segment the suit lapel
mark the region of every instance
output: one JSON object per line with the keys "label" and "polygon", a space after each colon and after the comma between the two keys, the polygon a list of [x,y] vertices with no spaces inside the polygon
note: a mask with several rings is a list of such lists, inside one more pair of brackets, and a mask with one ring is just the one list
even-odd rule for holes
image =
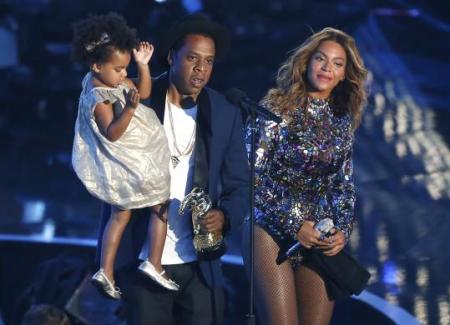
{"label": "suit lapel", "polygon": [[198,109],[197,116],[197,127],[195,147],[195,153],[194,186],[201,187],[208,193],[208,189],[210,154],[210,140],[212,135],[211,122],[211,104],[209,96],[205,88],[200,94],[197,100]]}
{"label": "suit lapel", "polygon": [[151,100],[151,106],[154,110],[159,120],[163,125],[164,119],[166,96],[169,84],[168,78],[168,74],[165,73],[153,80]]}

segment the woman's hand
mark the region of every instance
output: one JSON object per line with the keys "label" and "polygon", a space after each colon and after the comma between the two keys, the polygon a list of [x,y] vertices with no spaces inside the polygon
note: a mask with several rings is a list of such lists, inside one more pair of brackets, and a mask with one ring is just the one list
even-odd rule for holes
{"label": "woman's hand", "polygon": [[321,244],[320,237],[321,233],[313,228],[315,223],[312,221],[305,221],[297,234],[297,238],[303,247],[308,248],[308,249],[313,247],[318,246]]}
{"label": "woman's hand", "polygon": [[323,254],[327,256],[333,256],[340,252],[345,246],[346,244],[346,238],[343,232],[335,228],[334,227],[331,231],[331,236],[330,236],[323,241],[327,242],[327,246],[323,246],[319,247],[323,250]]}
{"label": "woman's hand", "polygon": [[139,49],[133,49],[133,55],[135,60],[137,64],[141,64],[146,65],[148,64],[152,56],[154,49],[153,45],[148,42],[140,42],[138,48]]}

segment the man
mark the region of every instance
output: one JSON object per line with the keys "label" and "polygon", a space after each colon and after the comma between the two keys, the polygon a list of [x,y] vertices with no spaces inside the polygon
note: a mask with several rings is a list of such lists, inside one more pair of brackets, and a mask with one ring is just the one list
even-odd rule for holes
{"label": "man", "polygon": [[[148,247],[143,247],[147,226],[149,211],[136,211],[122,239],[116,260],[116,268],[124,270],[119,278],[124,294],[129,324],[221,324],[223,317],[224,303],[223,282],[219,259],[203,259],[197,255],[192,243],[192,224],[190,216],[178,216],[178,208],[182,199],[195,185],[204,188],[214,203],[202,226],[209,231],[226,233],[240,225],[248,209],[248,182],[249,178],[247,158],[243,138],[243,128],[241,114],[238,109],[227,102],[224,96],[206,86],[211,76],[215,60],[223,56],[229,44],[229,34],[225,28],[211,21],[201,14],[194,14],[184,19],[168,32],[160,49],[168,64],[170,70],[154,81],[150,103],[163,125],[167,135],[171,152],[171,195],[168,213],[168,230],[162,258],[162,263],[168,276],[180,286],[179,291],[169,291],[135,272],[138,263],[138,254],[143,260],[148,252]],[[104,224],[107,220],[107,213],[104,213]]]}

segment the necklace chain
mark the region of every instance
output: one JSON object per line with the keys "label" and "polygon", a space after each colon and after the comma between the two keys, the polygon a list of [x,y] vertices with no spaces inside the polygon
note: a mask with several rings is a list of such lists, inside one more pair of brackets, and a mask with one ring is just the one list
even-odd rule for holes
{"label": "necklace chain", "polygon": [[190,139],[184,150],[180,150],[177,143],[173,118],[171,105],[168,101],[166,98],[166,100],[167,105],[169,112],[169,119],[171,131],[173,138],[173,143],[174,151],[176,151],[176,154],[171,154],[171,160],[174,168],[177,166],[180,160],[180,157],[189,155],[192,153],[194,146],[196,130],[196,125],[194,125],[193,131],[191,135]]}

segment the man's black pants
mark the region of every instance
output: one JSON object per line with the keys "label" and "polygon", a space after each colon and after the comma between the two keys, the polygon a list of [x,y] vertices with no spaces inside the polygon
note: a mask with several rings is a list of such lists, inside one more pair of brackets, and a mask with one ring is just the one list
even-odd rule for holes
{"label": "man's black pants", "polygon": [[120,276],[121,287],[124,292],[124,298],[128,324],[131,325],[151,325],[155,324],[168,325],[175,325],[181,324],[185,325],[222,324],[223,320],[224,304],[224,295],[223,288],[209,288],[203,279],[201,272],[197,262],[190,263],[164,266],[166,272],[169,277],[180,285],[179,291],[171,291],[164,288],[149,278],[141,274],[137,271],[137,267],[130,271],[128,271]]}

